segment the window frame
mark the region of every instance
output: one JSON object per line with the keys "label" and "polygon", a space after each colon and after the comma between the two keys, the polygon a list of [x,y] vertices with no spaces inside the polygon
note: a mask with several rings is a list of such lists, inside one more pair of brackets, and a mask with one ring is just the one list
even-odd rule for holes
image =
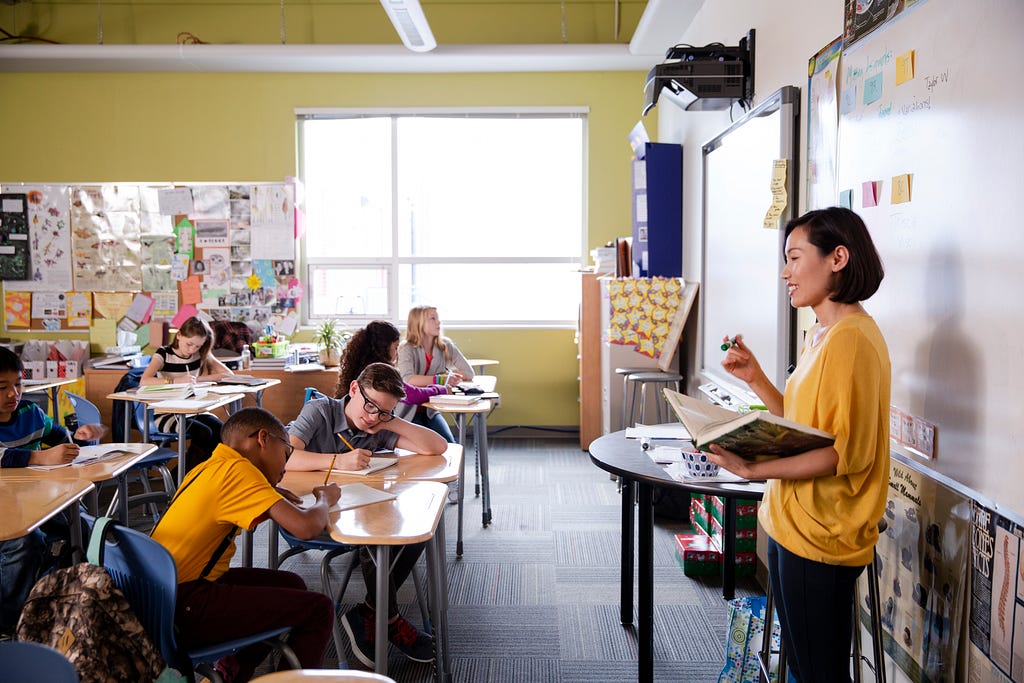
{"label": "window frame", "polygon": [[[468,264],[565,264],[581,270],[585,268],[588,224],[588,125],[589,107],[554,107],[365,108],[295,108],[297,170],[300,180],[305,179],[303,153],[305,148],[303,122],[310,120],[369,118],[391,118],[391,189],[398,186],[397,119],[410,117],[481,118],[578,118],[581,122],[581,222],[579,234],[579,251],[576,257],[563,256],[543,257],[500,257],[400,256],[399,193],[391,191],[391,255],[376,257],[317,257],[306,253],[306,240],[300,240],[297,266],[305,275],[306,283],[313,283],[313,271],[318,268],[345,267],[382,270],[386,273],[387,291],[387,314],[383,316],[373,315],[312,315],[312,286],[307,286],[303,294],[303,325],[314,325],[328,318],[338,319],[347,326],[361,326],[374,319],[384,318],[395,321],[405,321],[405,312],[399,310],[399,269],[407,265]],[[493,328],[529,328],[572,329],[578,325],[577,319],[555,320],[519,320],[507,322],[445,318],[445,327],[482,329]]]}

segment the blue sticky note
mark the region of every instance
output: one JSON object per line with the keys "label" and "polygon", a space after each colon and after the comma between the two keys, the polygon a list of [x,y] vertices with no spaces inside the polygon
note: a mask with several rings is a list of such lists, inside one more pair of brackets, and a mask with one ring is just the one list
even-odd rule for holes
{"label": "blue sticky note", "polygon": [[847,114],[853,111],[856,107],[857,88],[855,85],[842,90],[840,98],[840,114]]}
{"label": "blue sticky note", "polygon": [[883,84],[883,74],[880,73],[870,78],[865,80],[864,85],[863,101],[865,105],[871,104],[882,96]]}
{"label": "blue sticky note", "polygon": [[850,209],[852,210],[852,197],[853,199],[852,189],[848,189],[840,192],[839,199],[839,206],[843,208]]}

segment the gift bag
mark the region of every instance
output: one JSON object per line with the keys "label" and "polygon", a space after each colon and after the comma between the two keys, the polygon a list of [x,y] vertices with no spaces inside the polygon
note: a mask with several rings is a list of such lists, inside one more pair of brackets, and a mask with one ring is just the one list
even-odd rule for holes
{"label": "gift bag", "polygon": [[[752,597],[750,598],[739,598],[729,601],[729,614],[727,625],[726,662],[718,679],[719,683],[759,683],[759,666],[757,657],[763,642],[766,602],[766,597]],[[781,635],[780,628],[776,619],[771,632],[772,644],[772,651],[778,653]],[[773,654],[770,658],[770,681],[774,682],[778,681],[778,654]]]}

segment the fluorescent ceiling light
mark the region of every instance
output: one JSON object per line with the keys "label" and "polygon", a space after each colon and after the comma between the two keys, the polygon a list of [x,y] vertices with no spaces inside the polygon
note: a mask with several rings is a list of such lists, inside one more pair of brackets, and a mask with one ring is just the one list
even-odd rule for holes
{"label": "fluorescent ceiling light", "polygon": [[419,52],[426,52],[435,48],[437,44],[418,0],[380,0],[402,41],[408,49]]}

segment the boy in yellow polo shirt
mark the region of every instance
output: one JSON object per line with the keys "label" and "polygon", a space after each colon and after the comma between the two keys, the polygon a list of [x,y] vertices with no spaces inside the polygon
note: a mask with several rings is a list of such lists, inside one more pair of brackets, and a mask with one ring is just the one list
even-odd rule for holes
{"label": "boy in yellow polo shirt", "polygon": [[[333,623],[332,599],[318,592],[308,590],[299,575],[279,570],[230,567],[235,535],[243,528],[251,530],[269,517],[300,539],[311,539],[324,530],[328,521],[328,509],[339,499],[340,489],[334,484],[315,488],[316,503],[305,509],[296,506],[277,488],[292,450],[283,426],[275,416],[260,408],[242,408],[223,424],[221,441],[209,459],[190,471],[167,511],[151,535],[173,555],[178,571],[176,622],[182,643],[189,648],[220,642],[282,627],[292,628],[289,643],[304,668],[320,668]],[[267,653],[267,646],[256,645],[218,661],[217,668],[226,682],[248,681]]]}

